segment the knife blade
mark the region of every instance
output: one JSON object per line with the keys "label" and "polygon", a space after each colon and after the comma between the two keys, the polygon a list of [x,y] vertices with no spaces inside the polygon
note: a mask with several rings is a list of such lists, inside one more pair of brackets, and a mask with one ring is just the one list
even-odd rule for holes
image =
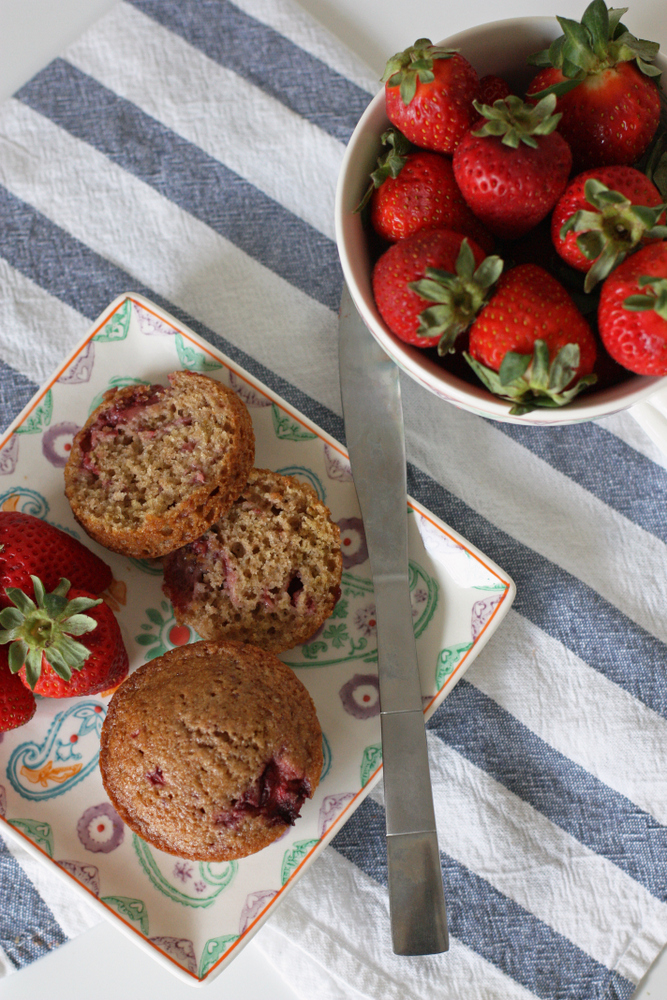
{"label": "knife blade", "polygon": [[398,370],[364,324],[344,284],[339,317],[339,371],[347,445],[370,558],[376,607],[380,709],[385,799],[389,894],[393,951],[403,956],[433,954],[448,950],[447,919],[434,812],[408,576],[407,479],[403,419]]}

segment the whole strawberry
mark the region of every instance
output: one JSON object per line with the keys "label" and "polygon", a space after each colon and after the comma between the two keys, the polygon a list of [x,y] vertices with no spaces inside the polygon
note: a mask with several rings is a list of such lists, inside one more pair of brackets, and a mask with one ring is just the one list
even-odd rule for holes
{"label": "whole strawberry", "polygon": [[33,694],[25,686],[19,677],[9,671],[6,646],[0,648],[0,732],[5,732],[23,725],[31,719],[36,710],[36,702]]}
{"label": "whole strawberry", "polygon": [[467,205],[455,180],[451,160],[442,154],[416,149],[394,128],[383,134],[382,140],[390,149],[378,161],[378,167],[372,175],[372,184],[367,193],[370,200],[370,220],[376,232],[391,243],[422,230],[440,228],[447,228],[471,237],[488,253],[493,247],[493,239]]}
{"label": "whole strawberry", "polygon": [[628,166],[618,165],[591,169],[576,176],[567,187],[554,208],[551,223],[552,242],[559,255],[571,266],[587,274],[584,287],[587,293],[643,241],[667,236],[667,229],[664,225],[664,206],[660,193],[653,183],[640,171]]}
{"label": "whole strawberry", "polygon": [[657,376],[667,375],[667,244],[661,241],[649,245],[639,250],[617,267],[602,285],[598,310],[599,331],[605,347],[611,356],[625,368],[640,375]]}
{"label": "whole strawberry", "polygon": [[638,160],[650,142],[659,124],[660,102],[656,79],[661,73],[652,63],[659,49],[659,44],[635,38],[620,21],[627,8],[608,9],[603,0],[593,0],[585,10],[581,23],[562,17],[557,18],[564,34],[554,41],[549,49],[530,57],[529,62],[542,68],[530,84],[529,95],[537,99],[553,92],[558,98],[557,110],[563,115],[558,129],[571,146],[575,170],[580,171],[596,166],[616,164],[631,164]]}
{"label": "whole strawberry", "polygon": [[388,60],[382,80],[385,84],[386,111],[390,120],[411,142],[422,148],[452,154],[462,136],[476,117],[471,102],[478,96],[479,78],[473,66],[461,55],[453,51],[432,45],[429,39],[421,38],[412,46]]}
{"label": "whole strawberry", "polygon": [[129,662],[118,624],[110,608],[87,592],[71,588],[68,580],[62,579],[51,593],[46,592],[40,578],[32,576],[31,581],[34,600],[17,588],[9,587],[6,594],[13,604],[0,611],[0,643],[9,645],[7,655],[10,671],[18,675],[28,688],[46,697],[69,697],[94,694],[116,686],[128,674]]}
{"label": "whole strawberry", "polygon": [[568,144],[555,130],[560,116],[552,114],[557,100],[552,94],[534,106],[524,103],[517,96],[511,95],[491,106],[473,103],[483,117],[481,122],[463,137],[453,155],[454,175],[465,200],[473,212],[492,233],[504,239],[516,239],[535,227],[549,213],[565,187],[571,166],[571,155]]}
{"label": "whole strawberry", "polygon": [[420,232],[392,245],[376,262],[372,277],[373,292],[378,310],[390,330],[404,342],[423,348],[438,346],[445,333],[449,339],[444,351],[449,349],[457,333],[465,330],[478,309],[486,290],[498,276],[493,270],[493,262],[500,262],[498,258],[485,258],[492,263],[486,279],[476,280],[475,274],[485,261],[484,252],[478,245],[461,234],[447,229],[438,229]]}
{"label": "whole strawberry", "polygon": [[98,595],[112,583],[112,571],[106,563],[75,538],[35,516],[17,511],[0,511],[0,608],[10,604],[5,588],[14,587],[32,593],[31,575],[39,575],[47,590],[53,589],[63,576],[71,580],[74,586]]}
{"label": "whole strawberry", "polygon": [[511,269],[500,277],[494,293],[470,328],[468,352],[465,356],[475,373],[492,393],[514,404],[511,413],[522,414],[539,407],[559,407],[569,402],[582,390],[595,382],[596,343],[592,331],[563,286],[544,269],[534,264],[522,264]]}

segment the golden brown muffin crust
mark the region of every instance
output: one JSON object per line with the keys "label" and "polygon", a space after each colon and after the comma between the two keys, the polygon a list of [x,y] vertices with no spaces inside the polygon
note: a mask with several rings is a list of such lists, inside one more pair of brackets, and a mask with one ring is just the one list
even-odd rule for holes
{"label": "golden brown muffin crust", "polygon": [[321,730],[310,694],[293,671],[272,654],[239,642],[199,642],[177,648],[141,666],[119,687],[110,703],[101,734],[100,767],[104,787],[119,816],[133,831],[159,849],[190,860],[225,861],[255,853],[278,838],[294,822],[305,799],[311,797],[319,781],[323,762]]}

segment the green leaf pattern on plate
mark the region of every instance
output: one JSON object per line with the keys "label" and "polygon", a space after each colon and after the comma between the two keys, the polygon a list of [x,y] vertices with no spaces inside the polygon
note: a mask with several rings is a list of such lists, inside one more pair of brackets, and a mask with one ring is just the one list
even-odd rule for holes
{"label": "green leaf pattern on plate", "polygon": [[212,357],[208,356],[187,343],[180,333],[176,333],[175,338],[176,349],[180,363],[184,369],[200,372],[204,372],[221,369],[223,365]]}
{"label": "green leaf pattern on plate", "polygon": [[156,889],[171,900],[182,905],[197,908],[205,908],[211,906],[220,893],[230,885],[239,869],[236,861],[216,863],[186,861],[161,852],[154,852],[148,844],[133,833],[133,847],[145,874]]}
{"label": "green leaf pattern on plate", "polygon": [[136,643],[143,647],[149,647],[144,657],[145,661],[157,658],[176,646],[184,645],[198,638],[197,633],[187,625],[178,625],[174,616],[172,606],[163,600],[160,604],[160,610],[154,607],[149,607],[144,611],[149,623],[141,623],[142,632],[135,636]]}
{"label": "green leaf pattern on plate", "polygon": [[290,850],[286,851],[283,859],[281,871],[281,885],[285,885],[288,880],[301,862],[313,847],[320,842],[315,839],[296,842]]}
{"label": "green leaf pattern on plate", "polygon": [[31,819],[12,819],[7,822],[17,830],[25,835],[38,847],[42,849],[51,857],[53,857],[53,832],[49,823]]}
{"label": "green leaf pattern on plate", "polygon": [[465,643],[455,644],[445,648],[439,654],[436,666],[435,677],[436,690],[439,691],[442,687],[446,680],[452,673],[464,654],[474,645],[471,641]]}
{"label": "green leaf pattern on plate", "polygon": [[360,771],[361,787],[365,786],[371,776],[382,762],[382,749],[381,744],[373,744],[366,747],[363,752]]}
{"label": "green leaf pattern on plate", "polygon": [[228,935],[209,939],[204,946],[200,960],[198,972],[199,980],[203,978],[209,970],[238,938],[238,935]]}
{"label": "green leaf pattern on plate", "polygon": [[294,441],[294,442],[311,440],[316,439],[317,435],[309,430],[301,424],[295,421],[275,404],[272,404],[272,409],[273,423],[276,436],[281,440]]}
{"label": "green leaf pattern on plate", "polygon": [[[281,657],[292,666],[314,666],[321,667],[352,660],[359,660],[370,663],[377,660],[375,609],[372,579],[359,577],[348,571],[343,571],[341,583],[341,597],[332,615],[312,641],[297,648],[290,659],[288,654]],[[416,639],[424,632],[434,615],[438,601],[439,584],[417,563],[411,560],[409,564],[409,585],[414,618],[414,630]]]}
{"label": "green leaf pattern on plate", "polygon": [[19,434],[32,434],[41,433],[44,429],[50,425],[53,413],[53,394],[50,388],[45,395],[41,404],[27,417],[23,423],[16,428],[14,433]]}
{"label": "green leaf pattern on plate", "polygon": [[101,342],[110,342],[123,340],[127,337],[132,316],[132,303],[128,297],[122,304],[112,315],[104,326],[92,339]]}
{"label": "green leaf pattern on plate", "polygon": [[146,905],[142,900],[123,896],[108,896],[106,897],[101,897],[101,901],[105,903],[113,909],[122,917],[134,923],[138,924],[142,933],[147,936],[149,932],[149,920]]}

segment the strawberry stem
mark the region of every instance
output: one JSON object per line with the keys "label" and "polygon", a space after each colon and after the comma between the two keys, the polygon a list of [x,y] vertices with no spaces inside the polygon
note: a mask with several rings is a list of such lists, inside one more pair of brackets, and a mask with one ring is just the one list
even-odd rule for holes
{"label": "strawberry stem", "polygon": [[464,356],[473,370],[490,392],[513,405],[510,411],[510,415],[521,415],[538,408],[553,408],[565,405],[583,390],[597,381],[597,376],[593,374],[585,376],[572,385],[580,360],[580,347],[574,343],[564,345],[550,363],[548,346],[545,341],[539,339],[535,341],[532,355],[507,352],[497,372],[480,363],[466,352]]}
{"label": "strawberry stem", "polygon": [[412,291],[434,304],[419,314],[419,326],[417,332],[418,336],[433,337],[439,334],[438,353],[442,355],[453,352],[456,338],[469,327],[488,297],[490,290],[502,273],[504,263],[500,257],[493,255],[485,258],[476,269],[474,255],[467,239],[463,239],[455,265],[455,273],[431,267],[426,268],[425,277],[408,285]]}
{"label": "strawberry stem", "polygon": [[89,633],[97,627],[97,621],[83,612],[102,603],[101,599],[80,596],[69,600],[70,582],[62,578],[52,593],[47,593],[40,579],[31,575],[34,592],[34,600],[17,588],[8,587],[5,592],[14,605],[0,610],[0,644],[9,644],[8,659],[10,671],[16,674],[25,665],[28,684],[34,689],[44,664],[50,665],[63,680],[70,680],[73,670],[81,670],[91,652],[73,637]]}
{"label": "strawberry stem", "polygon": [[657,224],[667,205],[662,203],[654,207],[633,205],[631,201],[620,192],[610,189],[603,183],[595,178],[589,178],[584,185],[584,196],[594,210],[581,209],[568,218],[560,229],[560,237],[563,241],[569,232],[579,233],[576,244],[586,259],[595,261],[586,276],[584,290],[589,293],[596,284],[605,278],[634,249],[646,238],[667,238],[667,226]]}
{"label": "strawberry stem", "polygon": [[556,17],[563,32],[548,48],[529,57],[527,63],[542,68],[551,66],[559,70],[566,79],[529,96],[541,98],[548,94],[562,96],[590,76],[604,71],[622,62],[635,61],[637,67],[645,76],[656,77],[660,75],[660,69],[652,64],[659,50],[659,43],[635,38],[619,20],[628,8],[608,8],[603,0],[592,0],[582,16],[581,23],[562,17]]}

